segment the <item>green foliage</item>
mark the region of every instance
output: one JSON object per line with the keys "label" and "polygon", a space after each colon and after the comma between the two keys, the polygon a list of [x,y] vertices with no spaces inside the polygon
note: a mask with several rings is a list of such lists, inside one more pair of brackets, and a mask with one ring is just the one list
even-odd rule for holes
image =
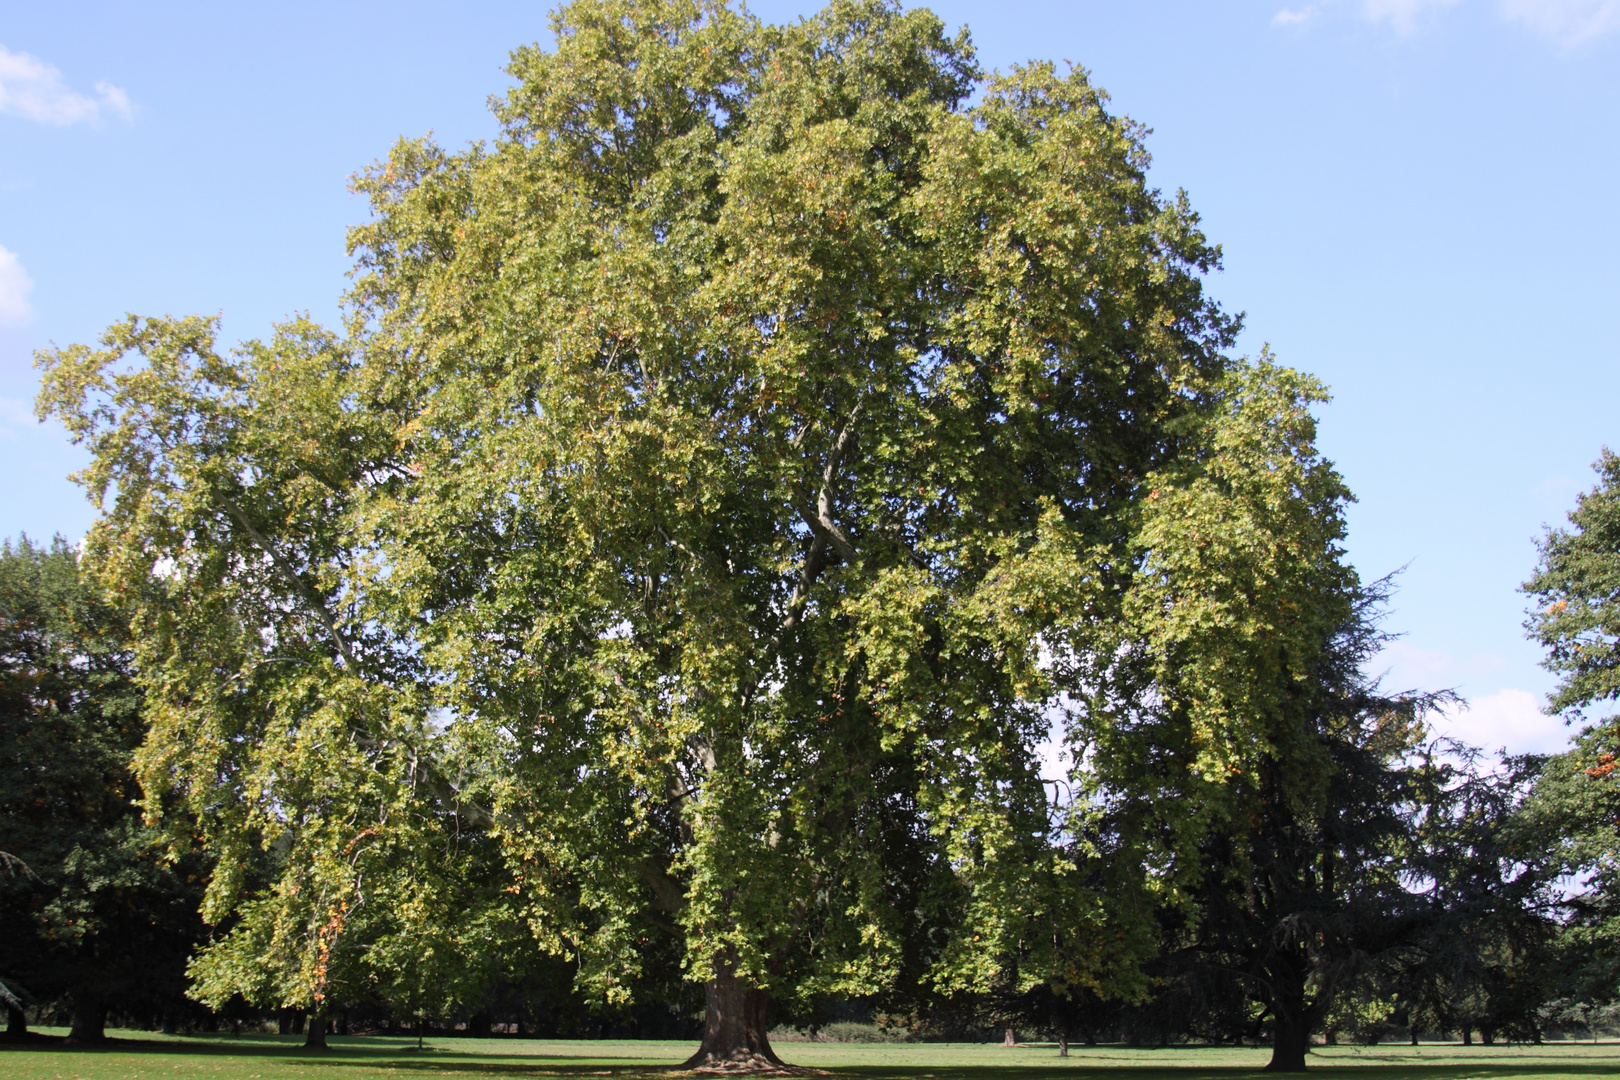
{"label": "green foliage", "polygon": [[[98,582],[130,618],[151,728],[138,760],[149,815],[219,856],[204,911],[222,933],[193,966],[198,996],[316,1009],[367,999],[430,1012],[479,996],[515,926],[574,971],[582,994],[619,1006],[664,983],[670,956],[688,978],[766,990],[803,1021],[828,999],[863,997],[902,1007],[987,992],[1143,996],[1161,907],[1193,921],[1208,895],[1259,875],[1293,883],[1347,850],[1375,877],[1374,845],[1332,835],[1334,782],[1408,750],[1415,704],[1376,704],[1349,669],[1365,658],[1357,581],[1342,559],[1344,484],[1314,446],[1318,383],[1273,363],[1227,360],[1236,324],[1203,295],[1202,276],[1219,263],[1186,202],[1148,187],[1142,128],[1114,114],[1084,73],[1038,64],[987,78],[934,15],[875,0],[842,0],[788,28],[697,0],[576,0],[553,16],[557,49],[515,51],[499,140],[457,153],[409,140],[356,182],[374,216],[349,236],[358,267],[343,338],[301,320],[221,355],[209,320],[127,319],[90,347],[43,351],[42,415],[58,415],[93,457],[81,478],[104,512],[87,545]],[[1055,798],[1036,753],[1058,715],[1079,766]]]}
{"label": "green foliage", "polygon": [[1144,942],[1048,842],[1056,826],[1032,751],[1063,688],[1041,657],[1060,624],[1078,650],[1093,651],[1132,576],[1134,511],[1219,382],[1232,325],[1203,297],[1198,275],[1217,261],[1189,210],[1146,187],[1139,128],[1112,115],[1085,76],[1038,65],[981,81],[965,38],[946,38],[936,17],[879,3],[837,3],[796,27],[766,27],[718,5],[578,2],[557,15],[557,52],[518,51],[498,143],[456,155],[408,142],[361,182],[377,218],[351,236],[363,270],[354,294],[371,386],[412,388],[397,417],[411,478],[367,499],[388,579],[369,583],[377,619],[414,641],[447,709],[489,749],[490,796],[536,937],[579,958],[582,983],[609,1001],[630,993],[647,935],[677,930],[691,978],[732,971],[805,1012],[820,995],[872,995],[909,977],[950,993],[1050,975],[1113,986]]}
{"label": "green foliage", "polygon": [[1549,703],[1550,709],[1580,717],[1588,706],[1620,698],[1620,457],[1605,449],[1596,467],[1601,478],[1597,488],[1579,497],[1569,518],[1572,529],[1549,529],[1540,544],[1541,565],[1523,589],[1540,604],[1525,624],[1530,635],[1549,651],[1544,665],[1562,678]]}
{"label": "green foliage", "polygon": [[1478,1029],[1488,1042],[1499,1036],[1522,1039],[1539,1037],[1543,1024],[1541,1006],[1557,989],[1559,969],[1556,945],[1562,911],[1557,881],[1563,872],[1556,838],[1547,835],[1533,796],[1546,782],[1546,759],[1530,756],[1490,762],[1477,752],[1442,740],[1431,747],[1421,781],[1420,811],[1411,840],[1410,871],[1424,898],[1423,928],[1385,973],[1384,985],[1398,994],[1402,1014],[1414,1029],[1431,1032]]}
{"label": "green foliage", "polygon": [[185,957],[201,932],[194,916],[203,864],[192,848],[166,849],[161,837],[142,823],[130,758],[142,737],[141,694],[131,675],[131,644],[114,612],[97,601],[81,580],[76,553],[59,537],[47,549],[24,539],[0,547],[0,847],[16,860],[0,878],[0,917],[7,929],[0,941],[0,972],[39,1000],[64,1002],[91,1021],[109,1006],[143,1013],[172,1007],[181,994]]}
{"label": "green foliage", "polygon": [[1549,700],[1549,709],[1584,724],[1571,751],[1550,759],[1525,810],[1526,830],[1549,851],[1554,867],[1578,883],[1568,902],[1567,928],[1561,943],[1565,961],[1561,996],[1570,1004],[1603,1005],[1620,994],[1620,969],[1615,960],[1620,939],[1620,775],[1620,727],[1614,714],[1591,716],[1588,711],[1620,699],[1620,477],[1620,457],[1605,449],[1596,465],[1600,483],[1579,498],[1569,517],[1570,529],[1549,529],[1541,543],[1541,565],[1523,588],[1536,601],[1525,628],[1548,651],[1544,665],[1560,676],[1560,684]]}
{"label": "green foliage", "polygon": [[108,330],[98,350],[80,346],[45,352],[41,411],[54,410],[92,451],[92,463],[80,478],[104,512],[85,543],[99,584],[127,616],[150,728],[136,760],[148,815],[184,843],[195,833],[217,859],[202,914],[226,932],[193,963],[194,995],[215,1006],[239,993],[255,1004],[311,1009],[376,997],[408,1010],[441,1009],[472,991],[489,956],[490,901],[477,870],[479,837],[431,754],[437,741],[410,663],[383,634],[359,620],[342,576],[361,554],[348,526],[350,505],[365,484],[387,481],[387,431],[352,404],[352,361],[336,338],[303,321],[287,324],[269,344],[249,342],[229,358],[216,353],[209,320],[131,319]]}

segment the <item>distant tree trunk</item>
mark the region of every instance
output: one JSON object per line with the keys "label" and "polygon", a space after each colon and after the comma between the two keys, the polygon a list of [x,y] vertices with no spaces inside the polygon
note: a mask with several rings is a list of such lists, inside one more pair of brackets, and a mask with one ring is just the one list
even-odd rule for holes
{"label": "distant tree trunk", "polygon": [[165,1034],[178,1034],[179,1022],[172,1010],[165,1010],[162,1015],[161,1024],[161,1031]]}
{"label": "distant tree trunk", "polygon": [[278,1033],[282,1035],[293,1034],[293,1016],[291,1010],[282,1009],[278,1011]]}
{"label": "distant tree trunk", "polygon": [[306,1019],[304,1049],[328,1050],[327,1036],[327,1022],[325,1016],[310,1016]]}
{"label": "distant tree trunk", "polygon": [[1009,1026],[1005,1031],[1003,1043],[1003,1047],[1016,1047],[1017,1042],[1015,1030]]}
{"label": "distant tree trunk", "polygon": [[1480,1030],[1481,1036],[1481,1041],[1483,1045],[1490,1046],[1494,1045],[1495,1035],[1495,1029],[1492,1027],[1482,1026]]}
{"label": "distant tree trunk", "polygon": [[1462,1045],[1469,1046],[1473,1045],[1472,1034],[1471,1028],[1465,1027],[1462,1031]]}
{"label": "distant tree trunk", "polygon": [[487,1012],[480,1012],[469,1017],[467,1024],[467,1034],[471,1037],[488,1037],[491,1032],[491,1018]]}
{"label": "distant tree trunk", "polygon": [[683,1064],[682,1068],[710,1072],[728,1072],[775,1071],[785,1067],[772,1049],[768,1037],[767,1017],[769,1001],[768,991],[749,985],[728,967],[708,982],[706,988],[706,1018],[702,1042],[697,1052]]}
{"label": "distant tree trunk", "polygon": [[105,1005],[98,996],[88,992],[74,994],[71,1027],[66,1042],[76,1045],[98,1043],[105,1040]]}
{"label": "distant tree trunk", "polygon": [[1066,1030],[1059,1032],[1059,1056],[1065,1058],[1069,1056],[1069,1046],[1067,1033]]}
{"label": "distant tree trunk", "polygon": [[1094,1047],[1098,1044],[1095,1033],[1091,1027],[1087,1026],[1082,1029],[1083,1044],[1088,1047]]}
{"label": "distant tree trunk", "polygon": [[1411,1046],[1415,1047],[1419,1045],[1419,1035],[1418,1031],[1415,1027],[1411,1027],[1409,1037]]}
{"label": "distant tree trunk", "polygon": [[332,1033],[343,1036],[348,1036],[350,1033],[348,1013],[344,1012],[337,1017]]}
{"label": "distant tree trunk", "polygon": [[22,1009],[7,1005],[7,1036],[14,1038],[21,1038],[27,1034],[27,1019],[26,1014]]}

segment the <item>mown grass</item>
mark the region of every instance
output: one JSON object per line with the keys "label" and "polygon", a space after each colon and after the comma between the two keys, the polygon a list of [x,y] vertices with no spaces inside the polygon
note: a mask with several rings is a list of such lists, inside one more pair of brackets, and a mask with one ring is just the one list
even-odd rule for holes
{"label": "mown grass", "polygon": [[[410,1039],[377,1037],[334,1038],[328,1053],[305,1053],[296,1036],[176,1037],[113,1031],[114,1043],[91,1051],[41,1043],[0,1047],[0,1080],[409,1080],[419,1077],[617,1078],[621,1080],[668,1080],[694,1046],[685,1042],[429,1039],[421,1052]],[[984,1044],[879,1044],[783,1043],[778,1050],[789,1062],[843,1080],[1228,1080],[1259,1075],[1270,1053],[1263,1049],[1076,1047],[1062,1060],[1051,1044],[1027,1044],[1014,1049]],[[1313,1072],[1353,1073],[1353,1080],[1475,1080],[1527,1077],[1561,1080],[1620,1075],[1620,1045],[1557,1043],[1539,1047],[1463,1047],[1456,1044],[1319,1048],[1310,1056]]]}

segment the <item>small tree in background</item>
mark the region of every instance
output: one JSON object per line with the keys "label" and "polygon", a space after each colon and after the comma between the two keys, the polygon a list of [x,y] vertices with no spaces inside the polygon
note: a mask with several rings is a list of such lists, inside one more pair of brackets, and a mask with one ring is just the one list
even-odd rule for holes
{"label": "small tree in background", "polygon": [[[206,865],[193,847],[172,848],[142,820],[141,797],[130,763],[143,734],[142,695],[131,673],[132,649],[121,620],[82,582],[76,553],[59,537],[47,548],[24,539],[0,547],[0,848],[12,857],[0,879],[0,974],[43,1003],[57,1002],[72,1013],[72,1040],[87,1043],[101,1040],[109,1009],[149,1020],[183,1008],[185,959],[203,936],[196,909]],[[14,1030],[22,1013],[12,1007]]]}
{"label": "small tree in background", "polygon": [[1548,651],[1543,665],[1559,676],[1559,684],[1548,700],[1548,711],[1580,726],[1572,751],[1549,759],[1523,813],[1527,835],[1547,851],[1555,872],[1564,873],[1579,886],[1567,900],[1567,925],[1559,946],[1563,959],[1558,992],[1568,1008],[1598,1010],[1620,994],[1620,765],[1620,721],[1612,707],[1620,697],[1620,457],[1605,448],[1596,466],[1599,484],[1578,498],[1567,528],[1548,530],[1540,543],[1541,565],[1523,588],[1536,604],[1526,623],[1527,632]]}

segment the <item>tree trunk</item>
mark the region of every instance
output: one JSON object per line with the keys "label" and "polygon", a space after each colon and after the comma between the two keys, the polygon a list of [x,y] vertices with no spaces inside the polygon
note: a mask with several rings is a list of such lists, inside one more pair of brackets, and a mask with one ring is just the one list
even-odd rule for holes
{"label": "tree trunk", "polygon": [[703,1039],[698,1050],[681,1068],[706,1072],[735,1073],[783,1071],[786,1067],[771,1048],[767,1033],[768,991],[748,985],[731,970],[719,972],[706,985],[706,1018]]}
{"label": "tree trunk", "polygon": [[74,999],[71,1026],[66,1042],[77,1045],[98,1043],[105,1040],[105,1006],[99,998],[90,994],[75,994]]}
{"label": "tree trunk", "polygon": [[1469,1046],[1473,1045],[1472,1034],[1471,1028],[1464,1028],[1462,1031],[1462,1045]]}
{"label": "tree trunk", "polygon": [[1309,1031],[1300,1010],[1290,1009],[1285,1012],[1280,1009],[1274,1019],[1273,1055],[1265,1071],[1280,1072],[1302,1072],[1306,1070],[1305,1060],[1308,1049]]}
{"label": "tree trunk", "polygon": [[1069,1056],[1069,1048],[1067,1032],[1065,1031],[1059,1033],[1059,1056],[1065,1058]]}
{"label": "tree trunk", "polygon": [[1417,1030],[1414,1026],[1410,1031],[1410,1045],[1414,1047],[1419,1046],[1419,1035]]}
{"label": "tree trunk", "polygon": [[328,1049],[327,1036],[327,1022],[324,1016],[311,1016],[306,1019],[304,1049],[312,1049],[323,1050]]}
{"label": "tree trunk", "polygon": [[26,1014],[22,1009],[7,1005],[7,1036],[13,1038],[21,1038],[27,1035],[27,1019]]}
{"label": "tree trunk", "polygon": [[1016,1047],[1017,1042],[1015,1030],[1010,1027],[1005,1030],[1003,1045],[1005,1047]]}

